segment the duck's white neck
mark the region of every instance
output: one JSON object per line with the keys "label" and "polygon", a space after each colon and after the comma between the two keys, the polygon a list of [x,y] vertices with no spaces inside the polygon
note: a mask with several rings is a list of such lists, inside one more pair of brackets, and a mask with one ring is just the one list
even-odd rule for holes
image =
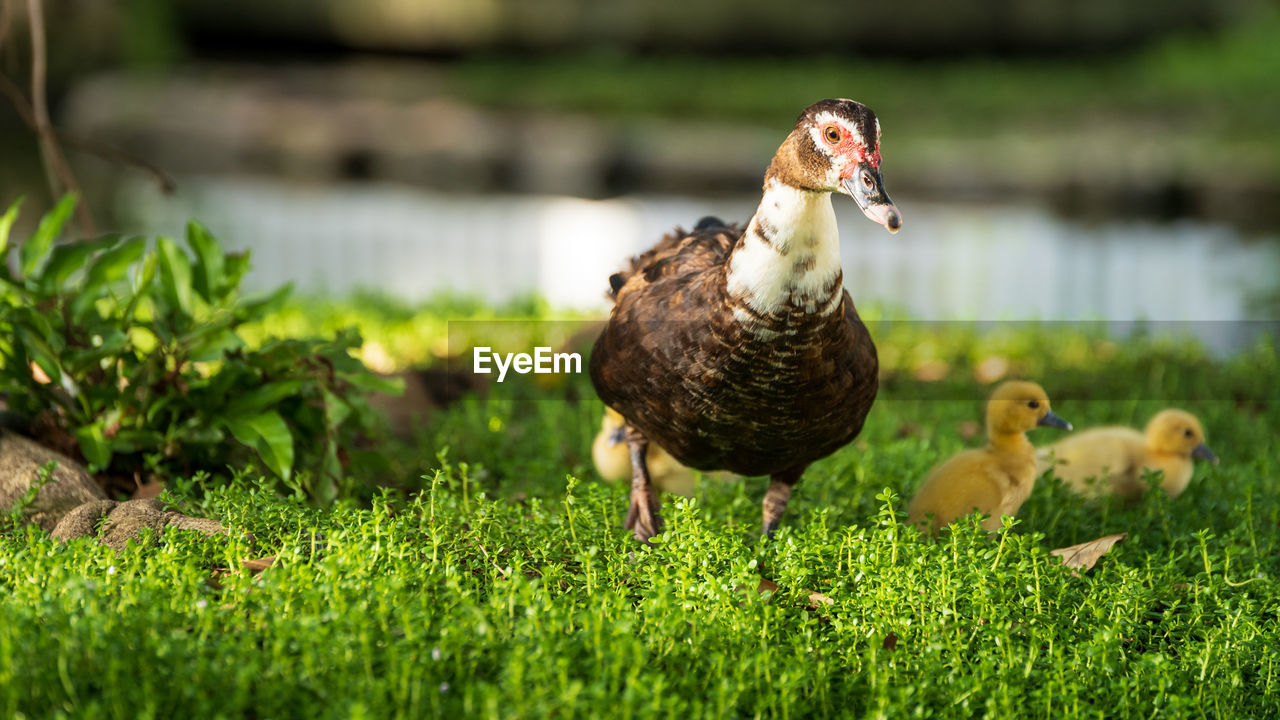
{"label": "duck's white neck", "polygon": [[800,190],[771,178],[766,184],[762,200],[729,261],[727,287],[730,295],[760,315],[777,315],[796,309],[815,314],[828,314],[838,308],[843,294],[838,232],[829,193]]}

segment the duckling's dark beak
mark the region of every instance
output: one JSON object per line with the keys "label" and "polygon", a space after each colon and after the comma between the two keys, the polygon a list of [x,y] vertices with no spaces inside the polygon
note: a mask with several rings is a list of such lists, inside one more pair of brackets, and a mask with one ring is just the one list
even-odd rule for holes
{"label": "duckling's dark beak", "polygon": [[1205,443],[1200,443],[1192,452],[1192,457],[1209,462],[1213,464],[1219,464],[1219,458]]}
{"label": "duckling's dark beak", "polygon": [[626,434],[625,425],[617,428],[608,435],[607,442],[609,446],[615,446],[625,441]]}
{"label": "duckling's dark beak", "polygon": [[881,173],[868,163],[864,162],[858,165],[853,175],[841,181],[841,190],[853,198],[867,218],[883,226],[892,233],[896,233],[902,226],[902,216],[885,191]]}
{"label": "duckling's dark beak", "polygon": [[1063,418],[1049,410],[1044,417],[1040,418],[1037,424],[1041,426],[1055,427],[1067,430],[1072,430],[1073,426]]}

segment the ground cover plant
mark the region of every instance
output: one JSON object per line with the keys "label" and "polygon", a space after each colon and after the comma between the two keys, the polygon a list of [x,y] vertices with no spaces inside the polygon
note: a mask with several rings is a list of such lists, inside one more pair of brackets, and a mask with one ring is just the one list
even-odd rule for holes
{"label": "ground cover plant", "polygon": [[[54,244],[77,201],[69,194],[44,218],[31,236],[17,241],[17,272],[0,266],[0,389],[5,395],[5,409],[41,441],[70,455],[126,490],[145,480],[165,481],[198,473],[224,473],[227,465],[254,464],[275,479],[323,501],[355,491],[346,479],[359,476],[358,470],[344,471],[342,461],[377,432],[378,422],[364,400],[367,391],[394,387],[371,374],[349,351],[361,347],[361,337],[349,328],[319,335],[259,338],[251,345],[243,336],[245,326],[260,321],[286,301],[290,287],[262,296],[245,296],[238,287],[249,266],[248,253],[227,253],[203,227],[193,222],[186,228],[185,249],[174,239],[110,236],[77,242]],[[0,253],[6,250],[21,200],[0,217]]]}
{"label": "ground cover plant", "polygon": [[[84,540],[60,545],[34,529],[0,533],[0,712],[7,716],[171,717],[670,716],[727,717],[877,716],[882,717],[1272,717],[1280,690],[1278,416],[1272,385],[1280,370],[1270,338],[1227,358],[1215,358],[1190,342],[1151,338],[1109,339],[1096,329],[1032,325],[990,329],[900,322],[869,312],[885,363],[884,387],[861,438],[810,470],[774,543],[758,539],[760,481],[702,483],[697,497],[666,502],[667,532],[649,549],[621,529],[627,489],[594,480],[588,448],[602,409],[581,380],[471,396],[429,418],[412,441],[382,447],[401,473],[422,471],[425,477],[363,503],[348,500],[323,508],[297,494],[281,498],[247,472],[199,497],[170,497],[237,530],[229,539],[172,536],[165,544],[115,553]],[[1057,411],[1080,427],[1107,422],[1141,423],[1161,406],[1178,405],[1198,413],[1223,464],[1199,467],[1190,488],[1175,501],[1151,492],[1136,504],[1085,505],[1054,481],[1042,480],[1012,527],[990,538],[969,521],[929,543],[902,524],[905,499],[940,457],[976,443],[982,400],[998,375],[1030,376],[1046,384]],[[1073,574],[1051,550],[1115,533],[1128,534],[1091,569]],[[366,324],[392,336],[412,329],[372,316]],[[274,558],[260,573],[242,563],[265,555]],[[528,318],[545,314],[534,304],[511,310]],[[286,308],[300,334],[311,328]]]}

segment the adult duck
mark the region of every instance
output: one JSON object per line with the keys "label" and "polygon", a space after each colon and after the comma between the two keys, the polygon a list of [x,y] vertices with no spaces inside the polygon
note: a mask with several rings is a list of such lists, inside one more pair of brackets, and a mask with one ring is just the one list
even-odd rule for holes
{"label": "adult duck", "polygon": [[770,476],[762,510],[763,533],[772,536],[806,467],[855,439],[876,396],[878,363],[874,344],[843,285],[838,233],[830,195],[836,192],[852,196],[867,217],[896,233],[903,219],[885,192],[880,171],[880,125],[873,111],[856,101],[823,100],[805,109],[775,155],[765,175],[762,202],[744,229],[706,217],[689,233],[678,230],[632,260],[628,269],[609,278],[615,303],[609,321],[594,346],[589,369],[592,381],[603,402],[627,419],[626,438],[632,463],[632,488],[626,526],[643,542],[662,530],[658,502],[645,462],[648,442],[656,442],[682,464],[704,471],[725,470],[744,476]]}

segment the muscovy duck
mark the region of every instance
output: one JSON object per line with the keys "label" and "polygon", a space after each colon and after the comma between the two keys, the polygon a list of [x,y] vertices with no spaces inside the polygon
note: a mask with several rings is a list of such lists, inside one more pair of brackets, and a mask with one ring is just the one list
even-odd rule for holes
{"label": "muscovy duck", "polygon": [[861,102],[828,99],[806,107],[773,158],[765,176],[761,203],[744,229],[707,217],[688,234],[678,229],[609,279],[615,304],[609,322],[595,342],[589,376],[603,401],[627,419],[626,438],[632,462],[632,488],[626,526],[643,542],[661,531],[658,500],[645,465],[647,444],[652,440],[689,468],[772,478],[762,508],[763,531],[772,536],[806,467],[855,439],[876,396],[878,363],[873,341],[843,286],[838,233],[830,196],[834,191],[852,196],[867,217],[896,233],[903,219],[885,192],[881,175],[880,126],[875,114]]}

